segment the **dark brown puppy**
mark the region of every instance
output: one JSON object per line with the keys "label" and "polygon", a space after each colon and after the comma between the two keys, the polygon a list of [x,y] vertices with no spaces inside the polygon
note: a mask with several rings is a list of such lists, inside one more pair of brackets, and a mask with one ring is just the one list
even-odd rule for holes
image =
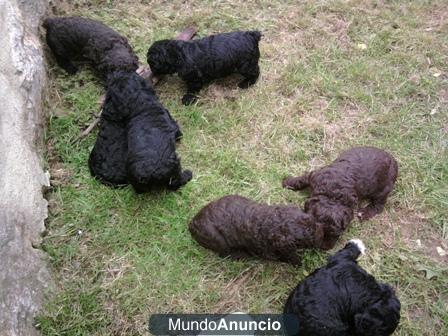
{"label": "dark brown puppy", "polygon": [[358,217],[363,221],[371,218],[377,214],[382,212],[388,196],[394,186],[398,172],[398,166],[396,160],[388,153],[380,149],[372,147],[356,147],[343,153],[331,164],[318,170],[296,177],[288,177],[283,182],[284,187],[294,190],[298,190],[310,187],[312,196],[305,202],[305,211],[315,217],[318,222],[324,224],[325,235],[323,248],[329,249],[333,247],[336,241],[346,228],[353,218],[353,211],[361,200],[369,200],[368,205],[358,210]]}
{"label": "dark brown puppy", "polygon": [[210,203],[201,210],[193,219],[189,226],[190,233],[201,246],[213,250],[222,257],[228,256],[237,259],[255,256],[270,260],[277,260],[290,263],[295,265],[300,264],[300,253],[302,249],[311,248],[319,248],[322,240],[323,234],[322,228],[316,224],[314,218],[297,207],[291,205],[287,206],[260,204],[241,196],[235,195],[229,195]]}
{"label": "dark brown puppy", "polygon": [[81,17],[55,17],[53,18],[48,18],[44,21],[43,26],[46,30],[46,37],[47,43],[52,51],[58,64],[66,71],[70,74],[77,73],[78,67],[72,62],[79,60],[86,60],[92,63],[96,70],[105,81],[109,74],[118,71],[135,72],[138,67],[138,58],[134,53],[126,38],[107,26],[98,21]]}

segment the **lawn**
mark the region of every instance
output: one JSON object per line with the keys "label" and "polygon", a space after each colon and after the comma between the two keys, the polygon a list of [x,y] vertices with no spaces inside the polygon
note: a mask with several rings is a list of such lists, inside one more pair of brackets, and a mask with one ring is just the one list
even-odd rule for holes
{"label": "lawn", "polygon": [[280,312],[290,290],[311,271],[325,263],[327,253],[316,251],[306,253],[302,266],[295,268],[286,264],[256,260],[238,261],[222,259],[197,245],[190,236],[186,225],[199,209],[216,198],[235,193],[263,202],[303,204],[307,194],[281,189],[281,179],[289,174],[298,174],[331,162],[342,151],[356,145],[370,145],[382,148],[393,154],[399,163],[399,179],[383,213],[364,223],[354,220],[336,248],[340,247],[350,238],[361,238],[367,246],[367,255],[360,259],[360,266],[395,288],[402,304],[401,324],[395,335],[448,335],[448,259],[436,251],[437,246],[448,252],[448,12],[445,0],[269,1],[153,1],[73,0],[70,5],[63,3],[57,10],[57,15],[80,15],[100,20],[126,36],[144,64],[149,45],[158,39],[171,38],[190,24],[196,24],[200,36],[235,30],[261,30],[261,76],[256,85],[246,91],[236,88],[237,78],[230,78],[211,85],[203,91],[197,105],[186,107],[179,102],[186,87],[176,76],[166,78],[156,88],[161,100],[181,126],[184,136],[177,148],[184,168],[193,170],[194,179],[178,191],[137,195],[131,188],[113,189],[98,183],[90,175],[86,162],[95,140],[96,130],[80,142],[74,140],[100,110],[98,101],[103,89],[97,77],[86,66],[75,76],[66,75],[49,56],[47,159],[54,186],[48,195],[50,211],[43,248],[48,254],[56,288],[49,293],[45,308],[36,321],[43,335],[146,335],[149,314],[168,312],[205,312],[224,313],[238,311],[257,313]]}

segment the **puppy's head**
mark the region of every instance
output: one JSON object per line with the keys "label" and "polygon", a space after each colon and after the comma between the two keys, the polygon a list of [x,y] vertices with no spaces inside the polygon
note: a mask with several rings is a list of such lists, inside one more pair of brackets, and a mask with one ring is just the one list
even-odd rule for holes
{"label": "puppy's head", "polygon": [[154,90],[148,86],[145,80],[133,71],[131,72],[121,71],[109,72],[106,79],[106,87],[107,89],[105,101],[103,107],[102,117],[110,121],[122,122],[129,118],[136,108],[135,106],[141,107],[143,105],[138,102],[138,96],[143,92],[148,93],[145,97],[145,103],[150,102],[152,97],[157,100]]}
{"label": "puppy's head", "polygon": [[119,45],[115,46],[105,54],[97,68],[104,76],[107,80],[107,76],[112,73],[117,71],[134,72],[138,69],[138,58],[124,46]]}
{"label": "puppy's head", "polygon": [[129,181],[133,185],[137,192],[144,192],[152,189],[167,188],[174,191],[192,179],[192,175],[190,171],[181,171],[180,161],[175,152],[172,152],[170,156],[156,160],[145,158],[138,160],[129,160],[127,167]]}
{"label": "puppy's head", "polygon": [[155,76],[167,74],[172,74],[177,72],[178,65],[180,61],[179,52],[177,41],[171,40],[161,40],[155,42],[149,49],[147,55],[147,60],[152,72]]}
{"label": "puppy's head", "polygon": [[331,249],[342,234],[353,218],[353,210],[349,207],[345,206],[340,203],[325,196],[316,196],[308,199],[305,203],[305,212],[311,215],[315,218],[318,228],[319,224],[323,229],[323,236],[319,247],[325,250]]}
{"label": "puppy's head", "polygon": [[400,317],[400,303],[391,287],[386,284],[380,284],[381,293],[379,299],[366,308],[364,312],[355,315],[355,325],[356,335],[371,336],[387,336],[392,334],[398,326]]}

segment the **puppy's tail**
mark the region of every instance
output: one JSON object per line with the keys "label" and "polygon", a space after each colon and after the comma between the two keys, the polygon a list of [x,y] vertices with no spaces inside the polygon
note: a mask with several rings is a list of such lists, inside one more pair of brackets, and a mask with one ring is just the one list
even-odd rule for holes
{"label": "puppy's tail", "polygon": [[364,244],[361,240],[357,239],[352,239],[346,244],[344,248],[340,250],[335,254],[331,257],[330,256],[329,261],[336,261],[344,259],[347,260],[356,261],[361,254],[364,254],[366,249]]}
{"label": "puppy's tail", "polygon": [[248,34],[252,36],[256,41],[257,42],[259,42],[261,39],[262,35],[260,31],[248,31]]}

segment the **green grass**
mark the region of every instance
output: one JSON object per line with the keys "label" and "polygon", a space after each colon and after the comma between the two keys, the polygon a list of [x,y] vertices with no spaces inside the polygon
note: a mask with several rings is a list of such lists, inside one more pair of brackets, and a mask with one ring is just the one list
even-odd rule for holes
{"label": "green grass", "polygon": [[326,252],[308,251],[300,268],[272,262],[224,260],[198,246],[189,235],[187,225],[198,210],[210,201],[227,194],[237,193],[263,202],[303,204],[306,195],[281,189],[281,179],[288,174],[297,174],[330,162],[343,150],[356,145],[378,146],[392,152],[400,164],[399,180],[384,213],[365,223],[354,221],[338,246],[353,237],[363,238],[368,248],[368,254],[359,263],[379,279],[391,283],[396,289],[402,303],[402,319],[397,335],[448,335],[448,273],[446,259],[437,255],[436,246],[447,248],[448,162],[448,119],[447,96],[448,26],[442,19],[448,15],[444,1],[257,1],[198,1],[192,2],[174,1],[77,1],[66,12],[99,19],[127,36],[142,61],[150,44],[157,39],[173,37],[187,25],[195,22],[201,35],[240,29],[261,29],[264,35],[261,44],[261,79],[249,90],[237,90],[234,78],[203,89],[198,105],[183,107],[179,101],[186,88],[177,77],[168,78],[156,87],[161,100],[181,125],[184,137],[178,147],[183,166],[193,171],[194,179],[177,192],[136,195],[131,188],[111,189],[95,181],[89,174],[87,160],[96,136],[95,131],[81,142],[72,142],[98,111],[102,88],[95,76],[86,68],[71,78],[51,62],[48,112],[50,116],[47,134],[49,167],[54,176],[62,176],[49,195],[51,208],[43,247],[49,256],[57,287],[54,293],[49,293],[45,309],[36,320],[43,335],[144,335],[149,314],[165,312],[219,312],[246,311],[256,313],[280,312],[291,288],[311,271],[325,263]]}

